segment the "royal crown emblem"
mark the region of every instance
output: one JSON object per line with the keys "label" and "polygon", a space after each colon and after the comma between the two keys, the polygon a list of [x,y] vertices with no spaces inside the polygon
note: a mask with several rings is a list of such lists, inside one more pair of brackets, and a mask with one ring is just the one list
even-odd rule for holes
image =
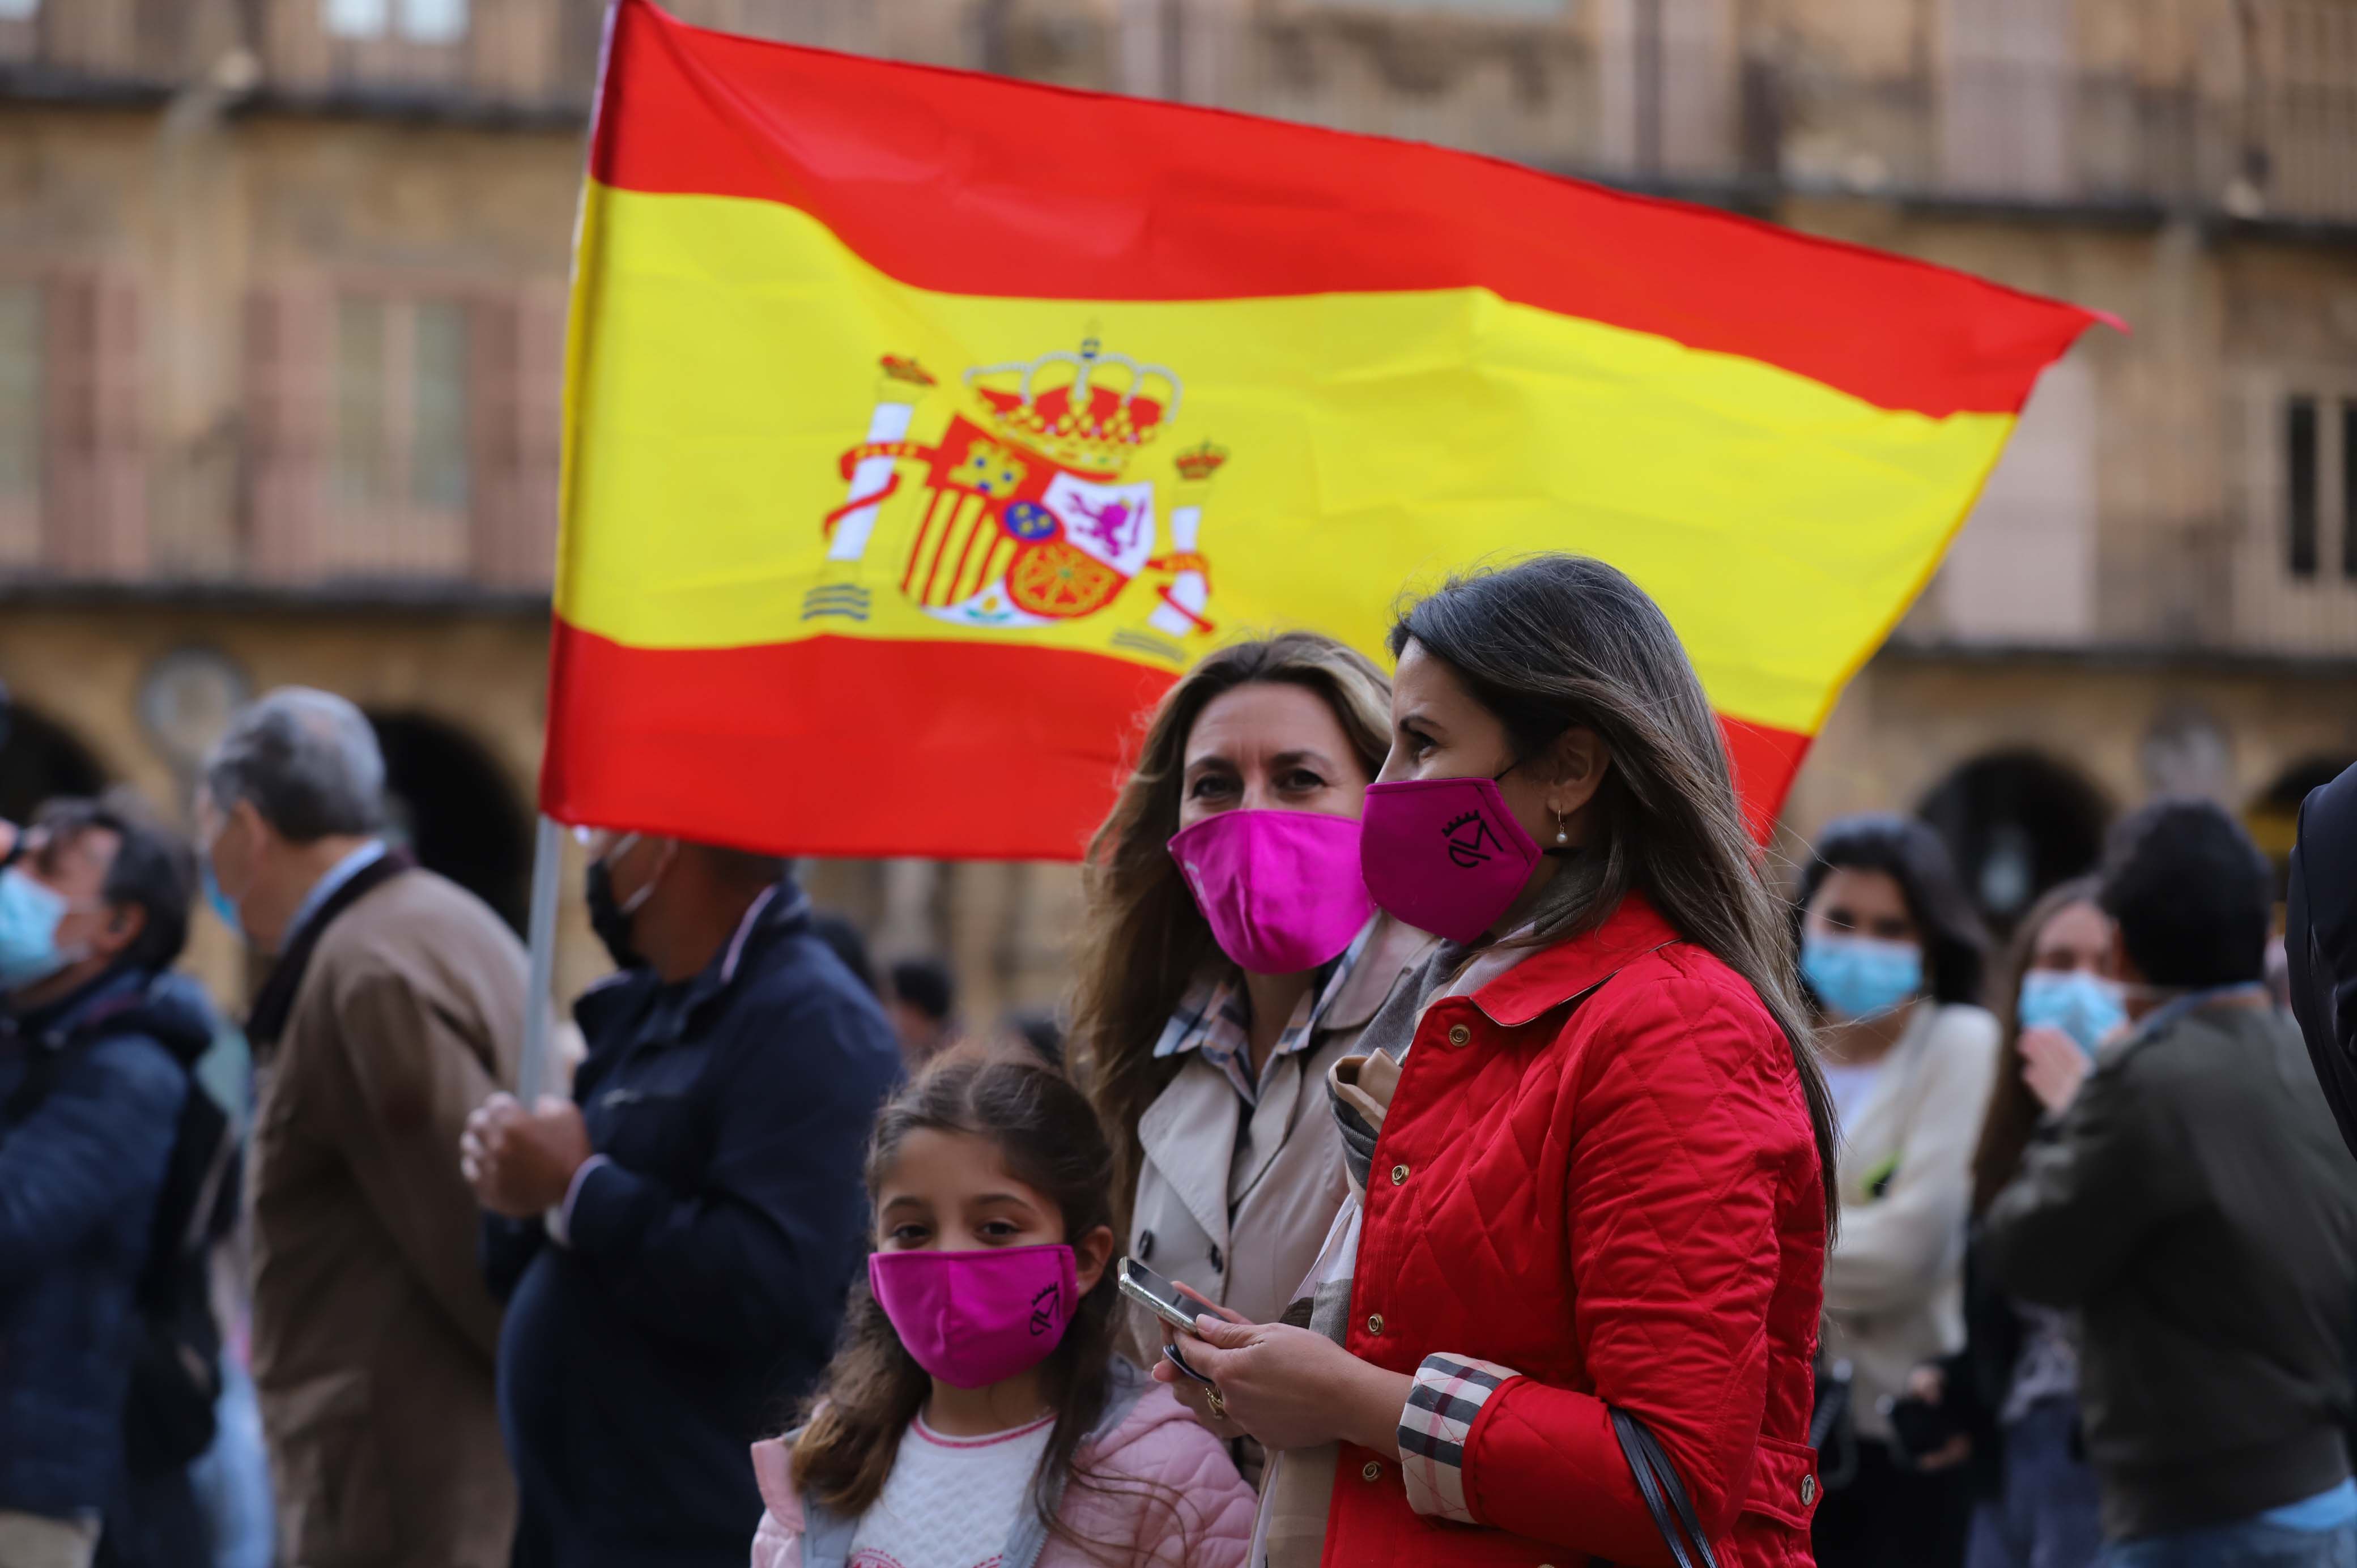
{"label": "royal crown emblem", "polygon": [[[1163,485],[1135,473],[1146,451],[1168,438],[1182,406],[1183,386],[1172,369],[1105,349],[1092,335],[1079,349],[970,369],[952,390],[913,358],[887,353],[866,439],[842,453],[838,466],[847,496],[823,518],[831,564],[863,563],[886,515],[911,522],[897,588],[913,605],[936,618],[978,628],[1036,628],[1093,615],[1120,602],[1133,583],[1146,583],[1141,627],[1115,634],[1114,642],[1184,660],[1183,639],[1210,631],[1208,566],[1198,547],[1204,491],[1229,455],[1207,441],[1175,455]],[[846,578],[811,590],[803,616],[866,618],[870,592]],[[943,422],[936,439],[914,438],[920,416]]]}

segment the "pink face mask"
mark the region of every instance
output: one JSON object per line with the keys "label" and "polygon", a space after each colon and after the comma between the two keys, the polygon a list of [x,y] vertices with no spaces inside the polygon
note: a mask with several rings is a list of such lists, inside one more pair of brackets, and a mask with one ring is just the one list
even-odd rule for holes
{"label": "pink face mask", "polygon": [[1408,925],[1458,943],[1471,941],[1491,928],[1523,891],[1542,851],[1508,809],[1495,779],[1469,777],[1376,783],[1367,790],[1362,826],[1361,862],[1365,884],[1378,906]]}
{"label": "pink face mask", "polygon": [[1361,871],[1360,822],[1355,819],[1319,812],[1242,809],[1220,813],[1183,830],[1169,841],[1168,851],[1178,863],[1222,950],[1247,972],[1288,975],[1318,967],[1344,951],[1373,909]]}
{"label": "pink face mask", "polygon": [[926,1372],[957,1388],[982,1388],[1019,1374],[1043,1360],[1060,1343],[1078,1301],[1074,1253],[1068,1244],[952,1251],[877,1251],[868,1257],[870,1288],[904,1345]]}

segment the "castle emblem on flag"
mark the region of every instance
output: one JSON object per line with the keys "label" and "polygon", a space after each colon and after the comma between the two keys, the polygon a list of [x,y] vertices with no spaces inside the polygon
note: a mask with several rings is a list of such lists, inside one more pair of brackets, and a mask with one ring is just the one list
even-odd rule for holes
{"label": "castle emblem on flag", "polygon": [[[1183,660],[1177,639],[1210,630],[1208,564],[1198,549],[1204,494],[1228,454],[1207,442],[1176,455],[1164,479],[1136,476],[1144,453],[1167,438],[1178,414],[1184,389],[1172,370],[1104,349],[1092,335],[1078,349],[969,370],[953,393],[914,359],[888,353],[880,360],[883,381],[865,437],[838,460],[847,497],[824,517],[830,563],[861,563],[888,511],[888,536],[909,540],[898,555],[898,590],[913,605],[939,619],[978,628],[1031,628],[1092,616],[1119,602],[1134,584],[1143,583],[1143,628],[1115,634],[1115,641]],[[867,591],[834,585],[813,591],[803,614],[866,617]],[[923,413],[942,425],[930,441],[911,435]]]}

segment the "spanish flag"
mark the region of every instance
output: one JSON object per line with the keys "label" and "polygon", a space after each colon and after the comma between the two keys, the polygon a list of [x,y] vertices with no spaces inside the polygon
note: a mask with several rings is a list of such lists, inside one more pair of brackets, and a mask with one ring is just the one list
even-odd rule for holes
{"label": "spanish flag", "polygon": [[1308,626],[1377,653],[1398,595],[1456,569],[1545,549],[1593,553],[1626,570],[1665,607],[1726,725],[1747,805],[1765,825],[1835,697],[1927,580],[2000,449],[2037,374],[2091,322],[2090,313],[1927,265],[1435,147],[749,40],[685,27],[644,0],[615,5],[577,240],[566,397],[564,504],[543,803],[550,816],[799,854],[1073,858],[1109,804],[1144,712],[1179,671],[1227,638]]}

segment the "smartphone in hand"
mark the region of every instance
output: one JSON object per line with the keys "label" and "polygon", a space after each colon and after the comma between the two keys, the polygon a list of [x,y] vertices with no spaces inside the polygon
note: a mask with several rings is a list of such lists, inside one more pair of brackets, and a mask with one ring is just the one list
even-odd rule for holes
{"label": "smartphone in hand", "polygon": [[1120,1293],[1151,1310],[1155,1316],[1183,1334],[1199,1337],[1196,1326],[1197,1316],[1205,1310],[1201,1304],[1183,1294],[1176,1284],[1133,1259],[1124,1258],[1118,1266],[1117,1283]]}

